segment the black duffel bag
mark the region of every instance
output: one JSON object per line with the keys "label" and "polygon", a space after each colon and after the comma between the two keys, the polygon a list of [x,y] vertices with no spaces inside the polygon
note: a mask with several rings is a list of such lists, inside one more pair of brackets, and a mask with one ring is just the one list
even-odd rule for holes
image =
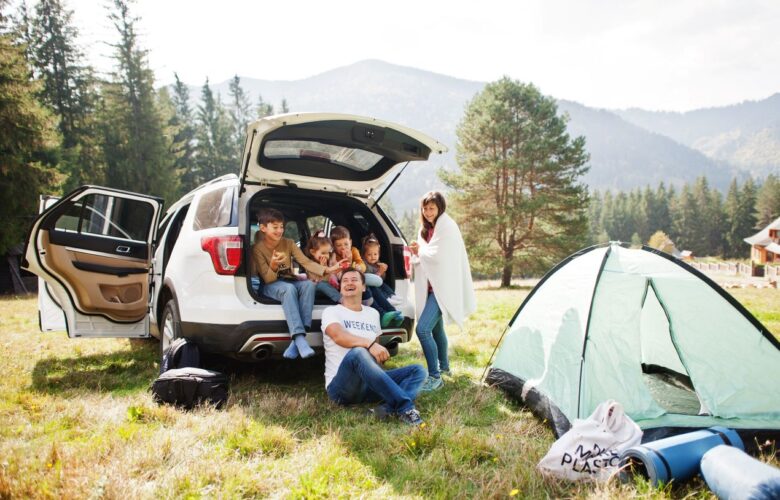
{"label": "black duffel bag", "polygon": [[151,389],[155,401],[160,404],[171,404],[183,409],[191,409],[198,405],[205,404],[220,408],[226,403],[228,395],[228,377],[222,373],[193,367],[173,369],[168,370],[157,378],[153,383]]}

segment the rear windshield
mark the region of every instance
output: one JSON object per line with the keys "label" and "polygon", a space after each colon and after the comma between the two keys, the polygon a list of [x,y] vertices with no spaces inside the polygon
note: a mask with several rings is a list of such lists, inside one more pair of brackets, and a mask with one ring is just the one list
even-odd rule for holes
{"label": "rear windshield", "polygon": [[268,159],[308,159],[321,160],[357,171],[367,171],[377,164],[384,156],[360,149],[338,146],[315,141],[297,140],[271,140],[266,142],[263,153]]}

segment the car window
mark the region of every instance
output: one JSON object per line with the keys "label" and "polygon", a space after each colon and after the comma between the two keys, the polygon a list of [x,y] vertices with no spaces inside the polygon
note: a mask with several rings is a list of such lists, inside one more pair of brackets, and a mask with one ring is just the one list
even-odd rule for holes
{"label": "car window", "polygon": [[307,218],[306,223],[309,235],[314,235],[317,231],[322,230],[327,231],[332,224],[332,222],[325,216],[321,215]]}
{"label": "car window", "polygon": [[298,242],[301,240],[301,233],[298,226],[297,222],[293,221],[287,221],[285,224],[284,237],[292,240]]}
{"label": "car window", "polygon": [[231,186],[208,192],[202,195],[198,203],[193,221],[193,230],[197,231],[210,228],[227,226],[231,225],[232,219],[232,214],[234,205],[233,201],[235,188]]}
{"label": "car window", "polygon": [[103,194],[91,194],[70,205],[58,218],[54,224],[54,229],[58,231],[76,232],[86,234],[137,241],[147,241],[154,214],[154,208],[148,203],[136,200],[120,198]]}
{"label": "car window", "polygon": [[263,155],[270,159],[314,159],[328,162],[357,171],[365,171],[376,165],[384,156],[365,150],[334,145],[312,140],[270,140],[265,143]]}

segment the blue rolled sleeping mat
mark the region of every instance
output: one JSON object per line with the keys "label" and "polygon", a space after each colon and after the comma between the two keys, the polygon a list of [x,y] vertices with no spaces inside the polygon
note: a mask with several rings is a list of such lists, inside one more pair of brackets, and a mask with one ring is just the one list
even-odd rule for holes
{"label": "blue rolled sleeping mat", "polygon": [[743,442],[735,430],[717,426],[710,428],[670,437],[633,447],[623,452],[620,458],[620,479],[624,482],[631,482],[635,475],[644,476],[652,485],[659,485],[673,480],[678,483],[694,477],[700,470],[700,463],[703,455],[708,451],[716,446],[725,444],[744,450]]}
{"label": "blue rolled sleeping mat", "polygon": [[709,488],[722,500],[775,500],[780,498],[780,469],[771,466],[757,460],[735,447],[719,445],[706,452],[701,461],[701,472]]}

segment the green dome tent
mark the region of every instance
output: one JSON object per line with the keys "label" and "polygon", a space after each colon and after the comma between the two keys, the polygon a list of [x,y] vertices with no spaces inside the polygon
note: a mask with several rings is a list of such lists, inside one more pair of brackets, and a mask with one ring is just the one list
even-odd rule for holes
{"label": "green dome tent", "polygon": [[557,437],[566,432],[574,418],[587,418],[603,400],[614,399],[623,405],[627,414],[645,431],[645,441],[686,430],[719,425],[737,429],[749,438],[769,434],[780,438],[780,342],[738,302],[703,274],[669,255],[649,247],[631,249],[612,243],[582,250],[555,266],[528,295],[510,322],[486,379],[523,403],[551,425]]}

